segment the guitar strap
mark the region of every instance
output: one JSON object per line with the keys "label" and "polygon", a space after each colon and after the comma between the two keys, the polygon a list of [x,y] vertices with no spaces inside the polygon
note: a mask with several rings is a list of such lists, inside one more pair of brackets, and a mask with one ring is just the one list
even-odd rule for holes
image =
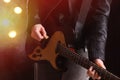
{"label": "guitar strap", "polygon": [[76,27],[79,25],[77,25],[79,22],[82,26],[81,27],[84,25],[88,12],[91,5],[92,0],[82,0],[82,2],[80,10],[78,17],[77,24],[76,22]]}
{"label": "guitar strap", "polygon": [[[80,40],[81,34],[82,36],[82,31],[86,18],[92,2],[92,0],[82,0],[82,2],[79,12],[80,10],[78,17],[78,18],[75,25],[75,38],[76,42],[75,40],[76,44],[75,42],[76,46],[80,46],[78,44]],[[72,7],[70,6],[69,4],[70,8]],[[72,1],[73,1],[74,0],[72,0]]]}

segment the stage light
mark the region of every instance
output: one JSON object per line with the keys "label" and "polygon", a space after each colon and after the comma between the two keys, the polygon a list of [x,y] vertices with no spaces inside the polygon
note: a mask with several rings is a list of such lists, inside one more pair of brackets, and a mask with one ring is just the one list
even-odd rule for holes
{"label": "stage light", "polygon": [[9,37],[11,38],[15,38],[17,34],[16,31],[12,30],[14,31],[10,31],[8,34]]}
{"label": "stage light", "polygon": [[20,7],[15,7],[14,10],[15,13],[18,14],[22,13],[22,8]]}
{"label": "stage light", "polygon": [[10,21],[7,19],[3,19],[2,21],[2,25],[5,26],[9,26],[10,25]]}
{"label": "stage light", "polygon": [[12,2],[11,1],[11,0],[2,0],[6,3]]}
{"label": "stage light", "polygon": [[[23,34],[26,32],[27,26],[27,14],[26,1],[28,0],[0,0],[0,43],[3,45],[0,45],[0,49],[2,47],[6,48],[4,47],[8,47],[8,45],[15,44],[14,47],[16,47],[16,45],[23,44],[24,44],[25,36],[27,35]],[[20,40],[22,39],[23,41]]]}

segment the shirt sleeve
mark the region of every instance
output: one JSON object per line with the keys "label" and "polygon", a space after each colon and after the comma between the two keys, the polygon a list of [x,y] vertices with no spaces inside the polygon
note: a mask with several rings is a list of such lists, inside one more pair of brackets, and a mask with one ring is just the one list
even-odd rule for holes
{"label": "shirt sleeve", "polygon": [[87,48],[88,46],[88,51],[90,60],[94,60],[99,58],[100,59],[104,61],[105,59],[105,48],[107,36],[107,27],[108,19],[110,11],[110,2],[112,1],[108,0],[93,0],[91,9],[92,15],[91,19],[90,17],[89,30],[90,33],[89,34],[88,43]]}

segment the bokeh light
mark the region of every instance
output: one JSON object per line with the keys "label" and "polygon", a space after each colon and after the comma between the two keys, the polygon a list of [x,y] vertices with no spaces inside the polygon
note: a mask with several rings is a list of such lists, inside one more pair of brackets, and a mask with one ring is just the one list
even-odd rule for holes
{"label": "bokeh light", "polygon": [[15,6],[14,11],[16,14],[21,14],[22,12],[22,8],[20,7],[16,7]]}
{"label": "bokeh light", "polygon": [[15,38],[17,34],[16,31],[12,30],[14,31],[10,31],[8,34],[9,37],[11,38]]}
{"label": "bokeh light", "polygon": [[12,1],[10,0],[2,0],[6,3],[10,3]]}
{"label": "bokeh light", "polygon": [[26,39],[22,37],[25,37],[24,33],[25,33],[27,25],[27,21],[26,18],[27,20],[26,5],[26,0],[1,0],[0,3],[0,44],[1,42],[0,46],[0,50],[6,48],[6,47],[10,47],[11,44],[14,44],[14,48],[15,47],[18,45],[24,44],[24,40]]}
{"label": "bokeh light", "polygon": [[9,26],[10,25],[10,21],[7,19],[3,19],[2,21],[2,25],[5,26]]}

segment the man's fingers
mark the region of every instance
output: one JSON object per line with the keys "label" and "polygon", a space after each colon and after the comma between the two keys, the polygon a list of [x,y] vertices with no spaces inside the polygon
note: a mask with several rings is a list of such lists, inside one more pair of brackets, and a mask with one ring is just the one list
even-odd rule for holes
{"label": "man's fingers", "polygon": [[[96,70],[95,71],[93,67],[91,67],[89,68],[87,74],[88,72],[88,76],[90,76],[93,80],[97,80],[95,79],[100,80],[101,78],[101,77]],[[100,67],[102,67],[103,69],[107,69],[106,68],[102,60],[100,59],[96,59],[94,62]]]}
{"label": "man's fingers", "polygon": [[43,36],[38,34],[37,32],[32,32],[31,35],[31,37],[37,40],[37,41],[41,41],[42,38],[43,40]]}
{"label": "man's fingers", "polygon": [[96,79],[100,80],[101,78],[98,74],[93,68],[94,67],[90,67],[87,72],[88,76],[89,76],[94,80]]}
{"label": "man's fingers", "polygon": [[96,59],[95,62],[98,66],[103,68],[106,69],[106,68],[102,60],[100,59]]}
{"label": "man's fingers", "polygon": [[100,80],[101,79],[101,75],[100,77],[97,72],[95,72],[94,77],[96,79]]}
{"label": "man's fingers", "polygon": [[31,36],[35,39],[39,41],[41,41],[43,39],[48,39],[47,33],[46,32],[44,28],[41,24],[37,24],[33,26],[35,27],[32,28]]}
{"label": "man's fingers", "polygon": [[88,76],[92,77],[94,75],[95,69],[94,71],[92,65],[88,70],[87,72]]}
{"label": "man's fingers", "polygon": [[41,33],[45,39],[48,39],[49,37],[46,32],[45,28],[43,27],[42,26]]}

